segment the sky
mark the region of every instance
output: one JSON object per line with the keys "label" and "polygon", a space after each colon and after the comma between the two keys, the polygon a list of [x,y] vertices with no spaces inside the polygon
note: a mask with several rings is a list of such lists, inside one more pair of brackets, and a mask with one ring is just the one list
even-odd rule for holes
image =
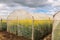
{"label": "sky", "polygon": [[52,15],[56,12],[60,10],[60,0],[0,0],[0,15],[4,16],[4,17],[8,16],[11,12],[17,9],[24,9],[28,11],[28,12],[39,13],[51,14]]}

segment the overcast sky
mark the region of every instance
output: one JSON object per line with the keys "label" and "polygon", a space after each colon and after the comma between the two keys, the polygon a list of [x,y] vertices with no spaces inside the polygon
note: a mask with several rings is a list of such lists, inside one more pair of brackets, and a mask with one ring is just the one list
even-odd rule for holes
{"label": "overcast sky", "polygon": [[20,9],[24,9],[30,12],[33,12],[39,13],[43,12],[41,13],[52,14],[52,16],[55,12],[60,10],[60,0],[0,0],[0,15],[3,15],[4,17],[11,13],[13,10]]}

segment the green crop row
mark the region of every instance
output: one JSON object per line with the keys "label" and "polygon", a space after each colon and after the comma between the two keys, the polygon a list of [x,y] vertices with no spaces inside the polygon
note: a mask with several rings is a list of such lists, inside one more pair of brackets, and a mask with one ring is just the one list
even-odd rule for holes
{"label": "green crop row", "polygon": [[[19,36],[23,36],[27,38],[30,38],[31,40],[32,36],[32,25],[28,25],[28,23],[26,27],[26,25],[19,25],[19,27],[16,23],[15,25],[11,25],[9,28],[10,32],[11,33],[15,34]],[[52,32],[52,23],[48,24],[50,23],[47,23],[43,24],[39,24],[34,26],[34,39],[37,40],[43,39],[43,37],[44,37]],[[28,26],[28,27],[27,28],[27,26]]]}
{"label": "green crop row", "polygon": [[[18,36],[23,36],[30,39],[32,38],[32,24],[25,24],[27,25],[23,24],[25,25],[20,24],[16,24],[8,25],[8,27],[6,22],[2,22],[1,24],[2,30],[7,30],[7,27],[9,31],[8,32],[12,33]],[[34,40],[42,40],[43,38],[44,37],[52,32],[52,23],[45,23],[43,24],[33,25],[34,27]]]}

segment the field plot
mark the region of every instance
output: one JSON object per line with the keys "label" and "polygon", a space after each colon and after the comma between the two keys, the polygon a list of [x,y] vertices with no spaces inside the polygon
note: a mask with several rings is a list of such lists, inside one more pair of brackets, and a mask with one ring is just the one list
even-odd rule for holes
{"label": "field plot", "polygon": [[[24,37],[23,40],[24,40],[25,37],[26,39],[27,40],[27,39],[32,40],[43,40],[46,36],[47,38],[49,34],[50,35],[52,32],[52,24],[53,22],[49,16],[45,14],[35,14],[37,13],[33,14],[29,14],[31,13],[24,11],[26,10],[17,10],[13,12],[7,17],[7,21],[3,20],[2,19],[0,23],[1,23],[2,32],[3,31],[6,31],[11,34],[8,35],[13,34],[13,35],[11,36],[16,35],[16,37]],[[52,38],[50,37],[49,35],[50,39]],[[4,33],[5,32],[3,32],[3,33]]]}
{"label": "field plot", "polygon": [[[50,20],[34,20],[34,26],[33,24],[34,28],[34,37],[33,35],[34,40],[41,40],[46,36],[50,34],[51,34],[52,30],[52,21]],[[32,20],[23,20],[21,21],[20,19],[19,25],[21,26],[17,26],[15,23],[10,26],[12,27],[9,28],[11,33],[15,34],[19,36],[23,36],[30,39],[32,38]],[[9,21],[10,24],[9,24],[9,27],[12,22],[10,23],[11,22]],[[16,21],[15,20],[15,22],[16,22]],[[17,28],[19,29],[16,29]]]}

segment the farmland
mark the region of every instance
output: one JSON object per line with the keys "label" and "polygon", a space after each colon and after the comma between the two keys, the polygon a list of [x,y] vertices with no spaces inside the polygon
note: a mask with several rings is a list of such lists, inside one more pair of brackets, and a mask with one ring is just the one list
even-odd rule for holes
{"label": "farmland", "polygon": [[[8,28],[7,26],[8,30],[7,31],[14,34],[18,36],[23,36],[30,39],[32,38],[32,22],[33,20],[11,20],[9,21],[8,22]],[[41,40],[46,36],[52,33],[52,20],[34,20],[33,26],[34,25],[33,27],[34,29],[34,40]]]}

